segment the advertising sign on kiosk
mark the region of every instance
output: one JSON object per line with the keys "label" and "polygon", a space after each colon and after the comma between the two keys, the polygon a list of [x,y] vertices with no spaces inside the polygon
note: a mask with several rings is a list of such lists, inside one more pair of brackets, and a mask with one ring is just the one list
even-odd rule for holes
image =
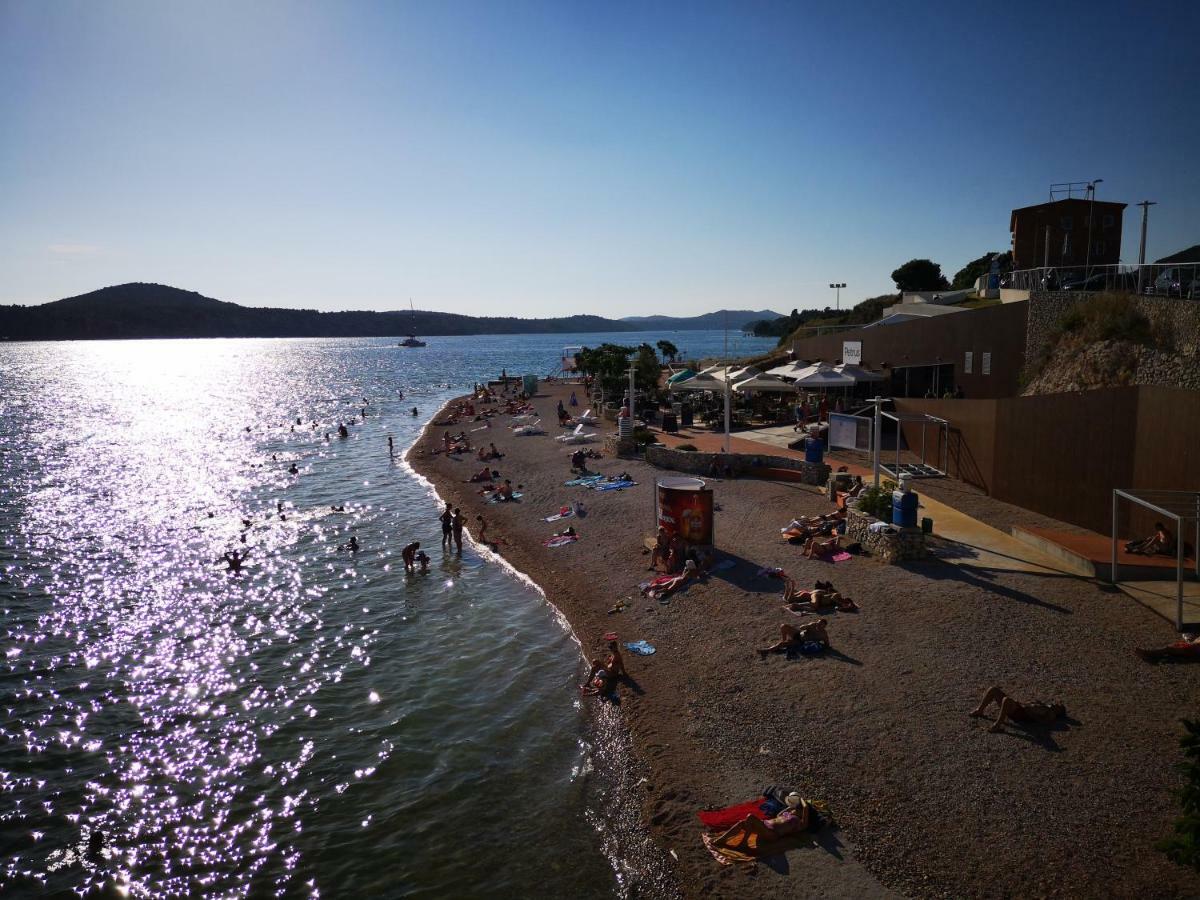
{"label": "advertising sign on kiosk", "polygon": [[656,523],[673,536],[678,534],[686,544],[710,546],[714,543],[713,510],[713,493],[702,479],[682,477],[660,478],[656,483]]}

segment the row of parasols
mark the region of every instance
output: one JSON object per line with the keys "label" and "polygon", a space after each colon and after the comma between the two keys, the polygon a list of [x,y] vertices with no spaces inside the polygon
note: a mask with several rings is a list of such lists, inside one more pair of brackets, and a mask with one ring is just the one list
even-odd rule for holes
{"label": "row of parasols", "polygon": [[810,364],[800,359],[764,372],[753,366],[733,367],[713,366],[698,373],[687,368],[667,379],[669,391],[725,391],[727,383],[735,391],[742,393],[753,391],[774,392],[787,392],[851,387],[858,383],[884,381],[888,376],[851,364],[830,365],[823,363]]}

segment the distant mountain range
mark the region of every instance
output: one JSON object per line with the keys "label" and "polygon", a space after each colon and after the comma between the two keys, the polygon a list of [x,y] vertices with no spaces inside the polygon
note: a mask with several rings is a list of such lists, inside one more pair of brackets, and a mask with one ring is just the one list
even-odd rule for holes
{"label": "distant mountain range", "polygon": [[[0,305],[0,339],[27,340],[236,337],[390,337],[411,334],[444,335],[595,332],[722,328],[723,311],[690,318],[655,316],[617,320],[588,315],[541,319],[506,317],[475,317],[442,312],[416,311],[373,312],[369,311],[326,312],[294,309],[247,307],[172,287],[145,283],[132,283],[105,288],[82,295],[34,306]],[[741,327],[742,322],[776,315],[774,313],[729,312],[729,328]]]}
{"label": "distant mountain range", "polygon": [[741,310],[723,310],[692,317],[672,317],[660,315],[632,317],[624,317],[619,321],[637,325],[640,329],[651,330],[719,330],[726,327],[737,330],[754,321],[782,318],[781,314],[768,310],[755,311]]}

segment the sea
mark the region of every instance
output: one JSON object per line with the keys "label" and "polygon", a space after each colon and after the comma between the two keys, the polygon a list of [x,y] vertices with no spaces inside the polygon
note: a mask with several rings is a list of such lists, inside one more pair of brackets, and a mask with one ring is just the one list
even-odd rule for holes
{"label": "sea", "polygon": [[[581,650],[565,621],[527,579],[469,545],[461,555],[441,551],[436,493],[404,462],[404,454],[443,402],[498,374],[557,374],[564,345],[672,341],[690,357],[719,356],[727,349],[723,331],[430,337],[426,348],[400,348],[390,339],[116,341],[0,344],[0,892],[5,896],[265,897],[634,897],[663,874],[662,859],[637,824],[637,802],[615,775],[625,748],[612,712],[580,700]],[[433,559],[428,575],[405,576],[399,553],[409,540],[420,540]],[[763,353],[774,341],[730,335],[730,355]],[[241,574],[230,573],[226,553],[246,554]]]}

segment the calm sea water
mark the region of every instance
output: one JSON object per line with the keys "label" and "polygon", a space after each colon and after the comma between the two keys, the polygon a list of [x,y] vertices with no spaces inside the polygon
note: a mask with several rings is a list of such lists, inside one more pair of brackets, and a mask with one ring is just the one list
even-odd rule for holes
{"label": "calm sea water", "polygon": [[[627,897],[648,865],[645,838],[620,820],[596,759],[622,752],[595,737],[609,731],[577,697],[580,650],[563,622],[532,586],[469,549],[461,557],[442,553],[434,494],[401,461],[402,454],[443,401],[498,371],[552,373],[564,344],[670,339],[696,356],[721,353],[721,332],[430,338],[427,349],[405,350],[386,340],[242,340],[0,344],[0,886],[8,895],[113,890],[138,896],[488,896]],[[434,559],[429,575],[405,577],[398,551],[408,539],[421,540]],[[221,559],[236,548],[249,550],[245,571],[235,578]],[[366,400],[368,416],[339,441],[335,425],[359,416]],[[736,353],[758,352],[774,343],[737,337]],[[356,555],[340,549],[353,534],[362,546]]]}

